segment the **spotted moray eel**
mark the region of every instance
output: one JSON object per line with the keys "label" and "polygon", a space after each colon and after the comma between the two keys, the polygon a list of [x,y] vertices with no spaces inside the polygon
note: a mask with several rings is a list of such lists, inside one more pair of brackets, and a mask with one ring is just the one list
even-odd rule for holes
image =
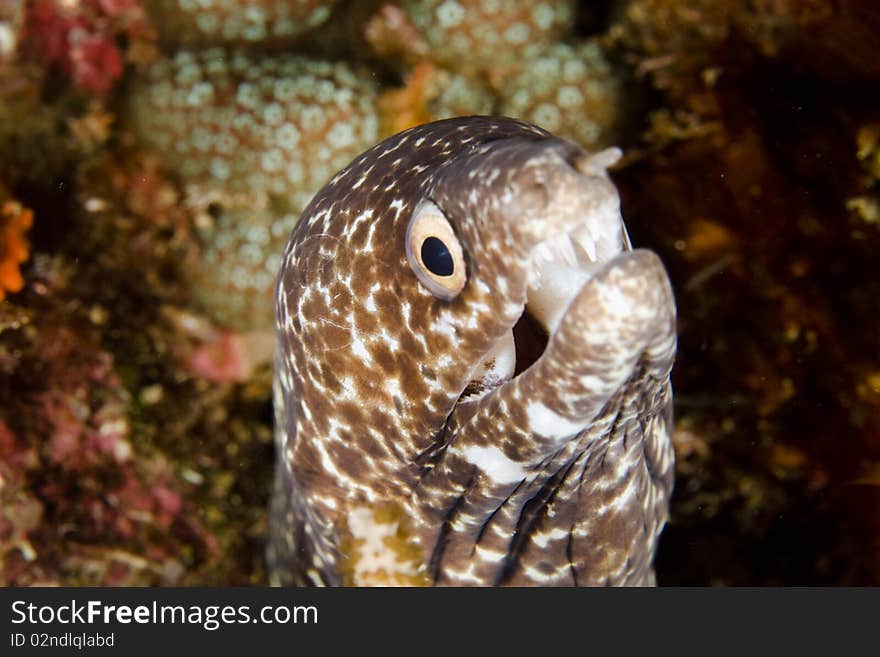
{"label": "spotted moray eel", "polygon": [[618,192],[605,171],[621,156],[617,148],[591,154],[528,123],[502,118],[472,117],[435,122],[407,130],[369,149],[331,179],[306,208],[287,245],[277,285],[275,398],[278,458],[268,552],[272,582],[283,585],[433,584],[438,585],[653,585],[653,556],[667,515],[673,477],[671,369],[676,345],[674,300],[666,272],[656,254],[631,247],[620,213]]}

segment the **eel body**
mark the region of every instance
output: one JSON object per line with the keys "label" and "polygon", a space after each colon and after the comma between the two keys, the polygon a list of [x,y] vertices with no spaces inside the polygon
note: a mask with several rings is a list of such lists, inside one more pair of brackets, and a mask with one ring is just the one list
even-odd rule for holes
{"label": "eel body", "polygon": [[474,117],[436,122],[407,130],[369,149],[331,179],[306,208],[287,245],[277,285],[275,405],[278,459],[270,522],[269,561],[273,583],[304,585],[432,584],[445,585],[641,585],[654,583],[653,557],[667,514],[673,479],[671,371],[676,343],[674,300],[666,272],[655,254],[631,247],[620,213],[618,193],[605,170],[620,157],[617,148],[591,154],[530,124],[506,118]]}

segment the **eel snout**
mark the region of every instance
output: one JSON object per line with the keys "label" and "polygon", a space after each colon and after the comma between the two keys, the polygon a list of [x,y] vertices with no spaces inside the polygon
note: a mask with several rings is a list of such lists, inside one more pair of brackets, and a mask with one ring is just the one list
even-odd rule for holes
{"label": "eel snout", "polygon": [[533,209],[528,221],[535,243],[531,250],[527,305],[528,312],[548,334],[552,334],[573,298],[604,264],[622,252],[631,249],[620,212],[619,197],[604,168],[619,159],[620,151],[614,148],[594,154],[579,153],[566,161],[554,163],[545,175],[548,180],[546,201],[537,213]]}
{"label": "eel snout", "polygon": [[[632,249],[620,212],[619,195],[605,170],[621,157],[620,149],[612,148],[596,153],[562,150],[556,146],[541,151],[522,165],[510,183],[505,215],[514,225],[514,234],[526,244],[528,285],[525,306],[519,321],[495,343],[483,360],[492,367],[477,367],[479,385],[472,385],[470,390],[484,390],[528,369],[545,350],[549,338],[554,335],[576,299],[596,275],[610,262]],[[589,318],[579,316],[582,323]]]}

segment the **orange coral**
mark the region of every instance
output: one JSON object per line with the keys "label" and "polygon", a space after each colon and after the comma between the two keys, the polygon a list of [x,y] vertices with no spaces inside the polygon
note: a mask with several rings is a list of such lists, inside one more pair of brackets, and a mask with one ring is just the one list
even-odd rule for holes
{"label": "orange coral", "polygon": [[385,91],[380,97],[379,102],[383,133],[390,135],[408,128],[428,122],[431,118],[428,102],[436,95],[436,68],[428,62],[421,62],[408,74],[404,88]]}
{"label": "orange coral", "polygon": [[33,219],[33,214],[31,210],[23,207],[20,203],[13,201],[5,201],[0,212],[0,300],[4,299],[6,292],[17,292],[21,290],[24,282],[20,270],[20,264],[27,260],[30,246],[24,236],[26,232],[31,226]]}

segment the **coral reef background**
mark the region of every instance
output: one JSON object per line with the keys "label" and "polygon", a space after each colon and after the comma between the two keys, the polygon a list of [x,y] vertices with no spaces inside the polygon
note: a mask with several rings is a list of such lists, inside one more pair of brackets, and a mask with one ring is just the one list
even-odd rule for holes
{"label": "coral reef background", "polygon": [[273,459],[270,385],[272,279],[286,237],[308,199],[333,172],[373,142],[411,125],[454,115],[495,113],[523,117],[590,148],[617,143],[627,155],[614,173],[633,243],[659,251],[673,278],[679,307],[679,355],[675,369],[677,480],[672,512],[656,561],[659,584],[880,584],[880,141],[880,10],[872,0],[543,0],[260,0],[8,0],[0,4],[0,584],[264,584],[263,547]]}

